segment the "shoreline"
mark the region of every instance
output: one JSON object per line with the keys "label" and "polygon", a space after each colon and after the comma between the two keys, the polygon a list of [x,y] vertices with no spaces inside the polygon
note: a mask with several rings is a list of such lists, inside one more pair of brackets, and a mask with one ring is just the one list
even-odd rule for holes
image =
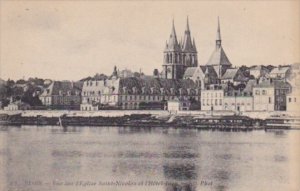
{"label": "shoreline", "polygon": [[237,115],[233,112],[217,111],[212,112],[202,111],[181,111],[177,113],[172,113],[162,110],[104,110],[91,112],[81,111],[62,111],[27,110],[23,111],[0,112],[0,125],[10,125],[14,126],[29,125],[33,125],[42,126],[46,125],[71,126],[119,126],[142,127],[157,127],[166,128],[170,127],[181,128],[190,128],[208,130],[235,131],[242,131],[278,129],[300,129],[300,117],[295,115],[289,115],[285,112],[268,113],[264,112],[249,112],[242,115]]}

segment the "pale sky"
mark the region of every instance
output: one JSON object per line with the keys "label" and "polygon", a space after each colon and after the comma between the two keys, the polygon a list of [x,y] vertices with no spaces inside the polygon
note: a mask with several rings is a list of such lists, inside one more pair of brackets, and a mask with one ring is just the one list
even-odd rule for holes
{"label": "pale sky", "polygon": [[147,74],[151,74],[154,68],[162,69],[163,51],[171,31],[172,18],[174,18],[176,31],[179,40],[183,36],[186,24],[186,17],[189,16],[191,33],[195,40],[198,52],[199,64],[205,65],[215,47],[215,42],[217,26],[217,17],[220,17],[222,41],[223,48],[232,64],[236,66],[247,65],[273,65],[290,64],[300,61],[300,0],[288,1],[193,1],[125,1],[75,1],[0,1],[0,78],[7,79],[15,79],[37,77],[61,80],[65,79],[76,80],[99,73],[111,74],[114,64],[120,69],[130,69],[138,72],[140,68]]}

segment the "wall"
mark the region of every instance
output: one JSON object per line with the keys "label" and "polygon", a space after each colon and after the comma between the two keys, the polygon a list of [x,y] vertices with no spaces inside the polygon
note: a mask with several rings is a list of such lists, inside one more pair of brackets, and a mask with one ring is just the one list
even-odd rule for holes
{"label": "wall", "polygon": [[253,97],[251,96],[225,96],[224,99],[224,110],[237,111],[252,111],[253,109]]}
{"label": "wall", "polygon": [[205,111],[216,110],[223,110],[224,98],[224,91],[222,90],[202,90],[201,93],[201,110]]}
{"label": "wall", "polygon": [[254,87],[253,90],[253,99],[254,111],[274,111],[275,103],[275,99],[274,101],[275,96],[274,87]]}

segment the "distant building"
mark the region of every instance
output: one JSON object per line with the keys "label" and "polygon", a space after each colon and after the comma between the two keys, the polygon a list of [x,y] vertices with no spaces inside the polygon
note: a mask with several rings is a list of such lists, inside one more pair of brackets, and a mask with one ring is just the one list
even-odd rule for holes
{"label": "distant building", "polygon": [[253,111],[253,97],[249,94],[245,92],[240,92],[242,93],[237,93],[233,95],[225,95],[224,98],[224,110],[236,111],[238,112],[249,111]]}
{"label": "distant building", "polygon": [[204,89],[208,86],[212,84],[218,84],[219,82],[219,80],[217,74],[212,66],[200,66],[198,67],[188,67],[185,72],[184,75],[183,79],[188,79],[192,80],[202,88],[200,89]]}
{"label": "distant building", "polygon": [[217,87],[211,87],[210,89],[206,89],[201,91],[201,110],[207,111],[222,110],[223,110],[224,98],[224,90],[216,86]]}
{"label": "distant building", "polygon": [[286,101],[286,111],[291,112],[298,112],[299,114],[300,110],[300,93],[299,89],[293,89],[293,91],[287,94]]}
{"label": "distant building", "polygon": [[261,83],[254,86],[253,89],[253,106],[254,111],[274,111],[275,109],[275,91],[274,84],[273,84],[269,81],[266,80],[266,81],[261,82]]}
{"label": "distant building", "polygon": [[250,67],[249,71],[250,75],[251,75],[256,79],[258,79],[259,78],[267,75],[269,71],[267,68],[267,67],[260,65],[258,66],[256,66]]}
{"label": "distant building", "polygon": [[134,74],[131,70],[125,69],[124,70],[118,71],[118,76],[121,78],[134,77]]}
{"label": "distant building", "polygon": [[200,84],[196,83],[191,80],[176,79],[165,79],[153,77],[139,77],[119,78],[115,67],[113,75],[109,79],[100,81],[85,81],[83,85],[82,96],[82,105],[81,109],[84,110],[91,108],[92,111],[93,107],[98,104],[99,106],[104,108],[108,106],[117,109],[163,109],[169,100],[181,99],[192,99],[200,103],[200,94],[201,88]]}
{"label": "distant building", "polygon": [[181,111],[185,111],[190,109],[190,104],[191,104],[189,100],[187,99],[180,99],[176,98],[173,100],[169,100],[167,103],[168,111],[173,112]]}
{"label": "distant building", "polygon": [[117,106],[118,106],[119,100],[119,85],[120,79],[118,76],[117,69],[115,66],[112,74],[108,79],[100,80],[90,80],[84,81],[81,94],[82,97],[81,110],[95,110],[102,105]]}
{"label": "distant building", "polygon": [[41,100],[42,104],[52,109],[79,109],[81,101],[81,86],[76,83],[68,81],[53,81],[49,86],[45,88],[43,92],[39,97],[40,101]]}
{"label": "distant building", "polygon": [[25,110],[29,110],[31,108],[29,104],[22,102],[19,100],[11,103],[10,103],[5,107],[4,108],[5,111],[10,111]]}
{"label": "distant building", "polygon": [[246,84],[249,79],[247,78],[239,68],[228,68],[223,75],[222,75],[220,79],[221,79],[221,83],[227,83],[229,82],[234,84],[235,85],[242,84]]}
{"label": "distant building", "polygon": [[289,93],[291,92],[292,88],[290,84],[286,82],[282,81],[274,81],[275,97],[275,110],[280,111],[285,111],[287,106],[286,98]]}
{"label": "distant building", "polygon": [[269,72],[269,77],[273,79],[279,79],[284,80],[288,78],[291,73],[291,67],[289,66],[279,66],[277,67],[272,69],[270,73]]}

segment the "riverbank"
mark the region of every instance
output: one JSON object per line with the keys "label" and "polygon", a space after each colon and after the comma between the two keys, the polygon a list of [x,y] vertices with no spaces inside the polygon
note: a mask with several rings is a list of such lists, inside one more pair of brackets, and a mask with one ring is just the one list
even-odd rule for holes
{"label": "riverbank", "polygon": [[96,111],[92,112],[86,111],[39,111],[29,110],[27,111],[22,111],[0,112],[0,124],[5,125],[14,125],[18,126],[23,125],[49,125],[72,126],[121,126],[144,127],[168,127],[189,128],[206,129],[232,131],[266,129],[289,129],[294,128],[298,129],[300,126],[300,117],[285,113],[263,113],[253,112],[243,113],[243,115],[237,115],[233,112],[227,111],[207,111],[182,111],[175,113],[171,113],[167,111],[159,110],[118,110]]}

